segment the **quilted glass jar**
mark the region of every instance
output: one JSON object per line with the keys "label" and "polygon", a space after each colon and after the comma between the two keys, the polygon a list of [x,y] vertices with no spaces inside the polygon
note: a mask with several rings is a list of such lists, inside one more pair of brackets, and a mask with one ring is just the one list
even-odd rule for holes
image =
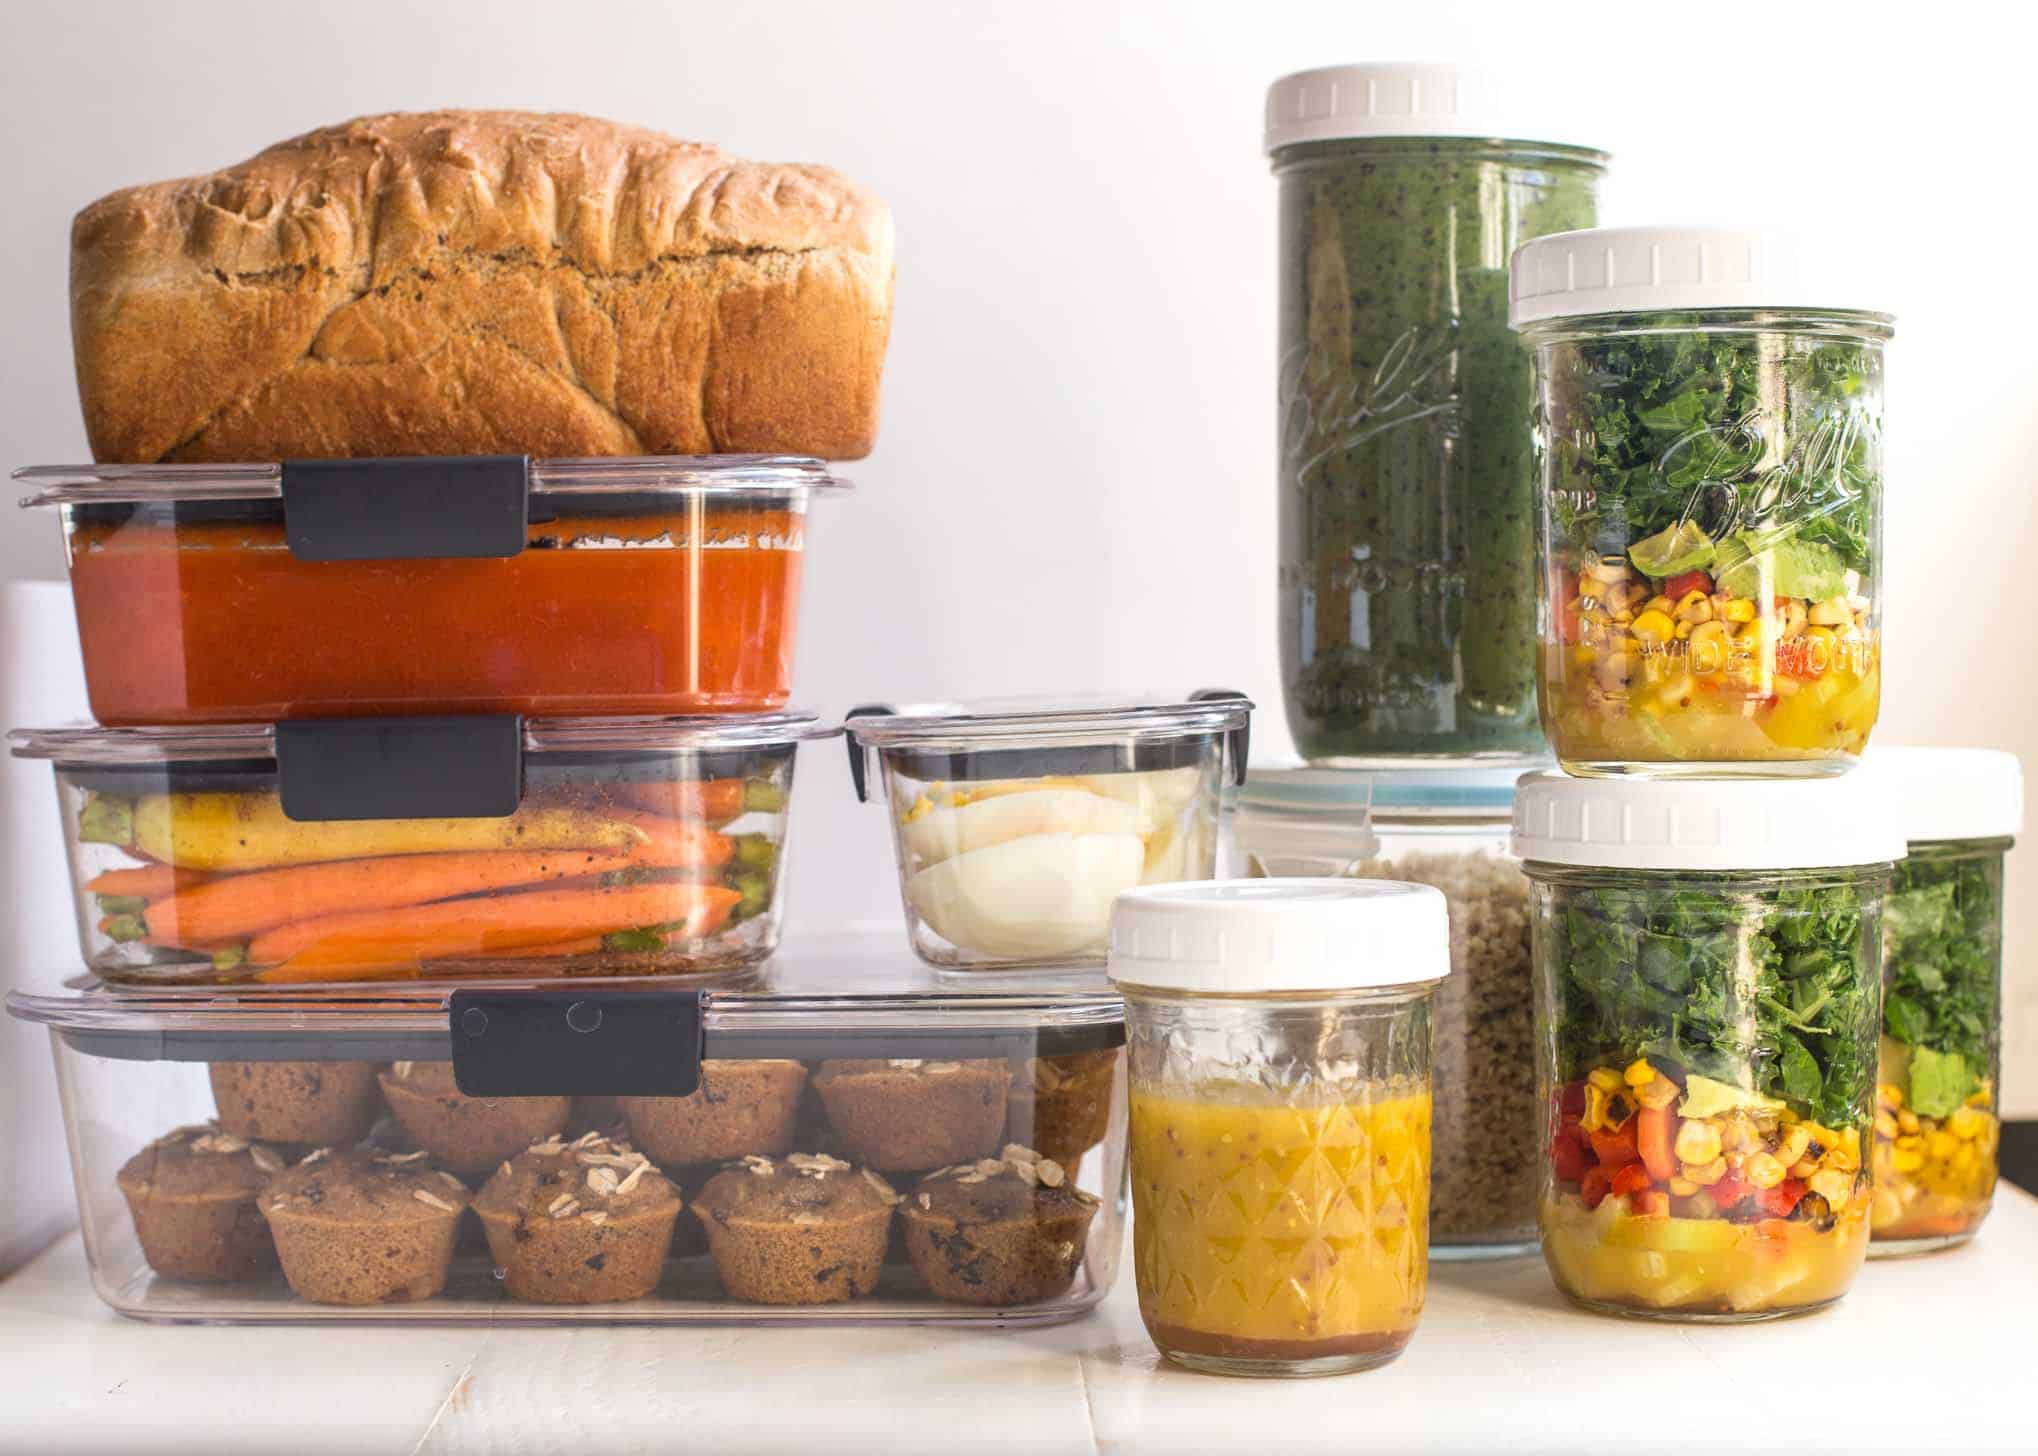
{"label": "quilted glass jar", "polygon": [[1449,972],[1447,911],[1441,892],[1425,885],[1347,880],[1277,880],[1155,886],[1122,895],[1114,912],[1110,968],[1126,1002],[1136,1281],[1142,1319],[1160,1352],[1179,1364],[1215,1373],[1257,1376],[1320,1375],[1367,1369],[1394,1359],[1412,1337],[1426,1294],[1430,1141],[1431,990]]}

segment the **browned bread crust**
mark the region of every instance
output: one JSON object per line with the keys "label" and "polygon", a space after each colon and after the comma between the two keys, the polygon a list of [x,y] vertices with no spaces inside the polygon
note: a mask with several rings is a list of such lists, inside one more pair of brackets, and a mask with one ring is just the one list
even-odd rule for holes
{"label": "browned bread crust", "polygon": [[365,117],[283,142],[221,173],[123,190],[88,206],[73,222],[71,291],[75,358],[90,443],[101,462],[224,461],[404,454],[525,453],[542,456],[754,452],[861,458],[873,443],[893,277],[891,216],[877,197],[825,167],[752,163],[647,130],[566,114],[450,111]]}

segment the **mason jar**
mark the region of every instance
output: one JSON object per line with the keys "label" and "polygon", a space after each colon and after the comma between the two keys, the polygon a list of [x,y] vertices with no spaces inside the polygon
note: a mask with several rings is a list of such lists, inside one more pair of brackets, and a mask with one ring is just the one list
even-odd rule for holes
{"label": "mason jar", "polygon": [[1444,893],[1450,917],[1452,975],[1438,985],[1431,1010],[1434,1032],[1430,1244],[1433,1259],[1505,1257],[1535,1251],[1541,1171],[1533,1047],[1533,984],[1529,926],[1529,885],[1509,847],[1516,778],[1513,770],[1425,767],[1365,774],[1303,768],[1254,770],[1240,794],[1235,839],[1251,873],[1264,876],[1337,875],[1428,884]]}
{"label": "mason jar", "polygon": [[1279,189],[1279,597],[1283,684],[1289,725],[1302,756],[1313,762],[1359,767],[1407,755],[1533,757],[1543,749],[1535,702],[1535,601],[1528,353],[1507,328],[1507,257],[1525,239],[1594,225],[1606,153],[1549,137],[1452,66],[1364,64],[1306,71],[1278,80],[1268,92],[1265,141]]}
{"label": "mason jar", "polygon": [[1885,793],[1909,855],[1897,868],[1884,916],[1884,995],[1875,1122],[1871,1257],[1923,1252],[1967,1242],[1989,1213],[1998,1173],[2005,858],[2022,826],[2022,780],[2018,760],[2007,752],[1969,749],[1876,748],[1861,770]]}
{"label": "mason jar", "polygon": [[1114,907],[1109,968],[1126,1002],[1135,1270],[1142,1321],[1164,1356],[1188,1367],[1224,1374],[1270,1376],[1336,1374],[1390,1362],[1410,1341],[1426,1294],[1432,988],[1449,974],[1447,917],[1442,894],[1424,885],[1313,879],[1185,884],[1128,890]]}
{"label": "mason jar", "polygon": [[1790,783],[1597,781],[1550,773],[1525,776],[1517,796],[1515,848],[1532,883],[1538,1059],[1547,1159],[1540,1213],[1543,1252],[1558,1289],[1587,1309],[1619,1315],[1724,1322],[1757,1320],[1818,1309],[1845,1295],[1867,1254],[1883,902],[1902,843],[1875,795],[1857,779]]}
{"label": "mason jar", "polygon": [[1808,248],[1763,232],[1692,227],[1605,229],[1535,240],[1514,255],[1512,317],[1534,352],[1542,719],[1561,766],[1577,775],[1793,776],[1838,774],[1857,759],[1878,716],[1880,690],[1884,347],[1893,324]]}

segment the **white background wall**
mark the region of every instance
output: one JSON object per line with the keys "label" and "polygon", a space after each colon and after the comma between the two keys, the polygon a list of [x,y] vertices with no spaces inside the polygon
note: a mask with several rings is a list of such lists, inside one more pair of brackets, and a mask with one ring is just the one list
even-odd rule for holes
{"label": "white background wall", "polygon": [[[120,185],[211,169],[294,132],[369,111],[451,105],[580,109],[702,138],[760,158],[828,161],[878,189],[895,207],[900,245],[898,303],[880,450],[854,471],[864,490],[816,521],[800,696],[830,709],[874,697],[1237,684],[1262,701],[1258,746],[1285,752],[1273,646],[1273,188],[1257,146],[1262,88],[1284,70],[1351,59],[1421,57],[1524,68],[1616,156],[1607,220],[1767,219],[1824,226],[1837,248],[1877,255],[1900,330],[1891,362],[1887,739],[2009,746],[2038,764],[2031,468],[2037,436],[2027,283],[2034,225],[2027,56],[1997,7],[1798,4],[1634,5],[1601,14],[1522,5],[1114,4],[1080,0],[974,5],[788,0],[759,5],[353,0],[341,7],[235,0],[150,5],[70,0],[8,7],[1,42],[0,453],[16,464],[84,456],[67,354],[66,223],[77,207]],[[805,775],[794,915],[803,929],[895,915],[880,816],[851,804],[838,757],[824,754]],[[2038,852],[2015,869],[2012,1101],[2038,1114]],[[55,575],[62,569],[52,521],[0,518],[0,574]]]}

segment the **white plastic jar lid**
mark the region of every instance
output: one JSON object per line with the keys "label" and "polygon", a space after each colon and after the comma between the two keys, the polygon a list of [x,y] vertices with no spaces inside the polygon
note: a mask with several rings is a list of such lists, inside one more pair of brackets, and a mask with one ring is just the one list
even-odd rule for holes
{"label": "white plastic jar lid", "polygon": [[1548,88],[1512,94],[1505,77],[1485,75],[1448,64],[1399,62],[1340,65],[1307,70],[1284,76],[1268,87],[1263,145],[1269,153],[1296,143],[1331,140],[1412,137],[1539,141],[1554,145],[1584,146],[1564,139],[1569,128],[1533,113],[1552,105]]}
{"label": "white plastic jar lid", "polygon": [[1412,987],[1436,983],[1450,973],[1448,912],[1443,894],[1431,886],[1396,881],[1298,878],[1181,883],[1137,888],[1119,894],[1112,912],[1108,970],[1114,982],[1158,989],[1218,994],[1264,994]]}
{"label": "white plastic jar lid", "polygon": [[1906,856],[1905,842],[1882,797],[1857,773],[1818,779],[1659,780],[1574,778],[1554,770],[1524,775],[1517,787],[1513,842],[1515,855],[1525,862],[1618,869],[1724,872],[1846,867],[1896,862]]}
{"label": "white plastic jar lid", "polygon": [[2020,763],[2014,754],[1998,750],[1891,746],[1871,748],[1864,756],[1859,771],[1884,797],[1893,823],[1908,842],[1917,843],[2012,837],[2021,834],[2023,823],[2023,784]]}
{"label": "white plastic jar lid", "polygon": [[1714,226],[1600,228],[1559,233],[1527,241],[1514,252],[1510,265],[1510,323],[1517,328],[1539,321],[1615,313],[1715,309],[1805,309],[1868,314],[1886,324],[1893,317],[1871,306],[1877,284],[1871,260],[1840,248],[1818,246],[1813,240],[1772,230]]}

